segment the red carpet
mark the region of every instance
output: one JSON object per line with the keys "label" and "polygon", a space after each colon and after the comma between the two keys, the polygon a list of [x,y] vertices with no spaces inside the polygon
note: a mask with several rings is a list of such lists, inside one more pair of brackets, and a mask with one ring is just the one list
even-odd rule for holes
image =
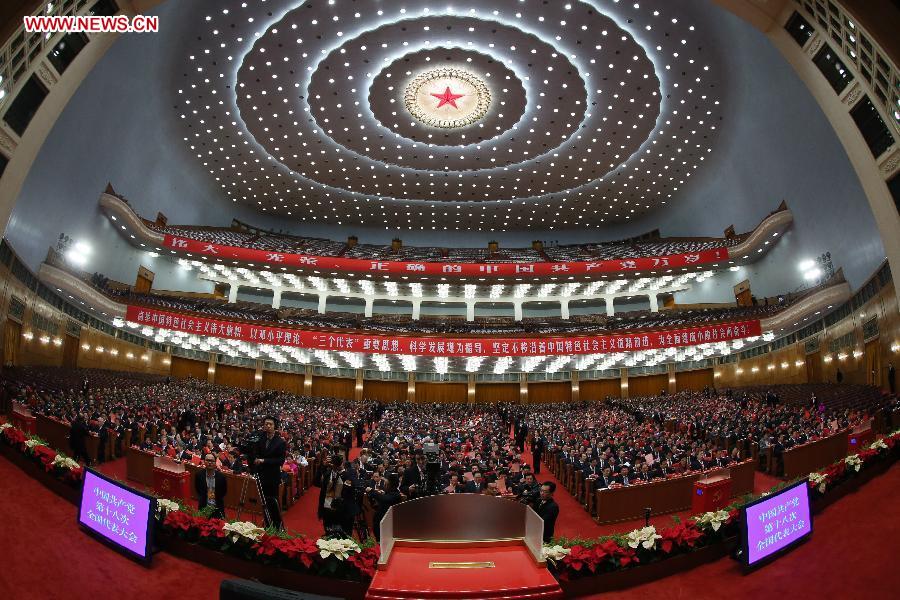
{"label": "red carpet", "polygon": [[81,531],[76,523],[76,507],[52,493],[6,460],[0,458],[0,512],[3,516],[0,541],[0,597],[8,600],[29,599],[94,600],[100,598],[157,598],[173,596],[201,600],[218,598],[219,581],[234,577],[163,553],[155,555],[151,569],[143,567],[108,548]]}
{"label": "red carpet", "polygon": [[850,494],[828,507],[814,518],[814,533],[810,540],[774,562],[748,575],[743,575],[738,563],[727,558],[648,584],[637,586],[621,592],[610,592],[590,597],[606,600],[635,598],[668,600],[706,598],[766,598],[776,595],[781,598],[814,598],[867,599],[896,597],[900,581],[900,571],[896,570],[897,555],[900,550],[900,504],[897,500],[900,489],[900,465],[896,464],[887,473],[872,480],[855,493]]}
{"label": "red carpet", "polygon": [[[900,465],[894,465],[888,472],[835,503],[816,517],[814,538],[787,555],[751,575],[744,575],[735,561],[725,559],[624,591],[604,593],[604,598],[659,598],[665,600],[686,598],[757,597],[777,593],[782,597],[893,598],[900,583],[900,571],[893,568],[900,546]],[[155,555],[153,567],[147,570],[82,533],[75,522],[75,509],[5,460],[0,458],[0,514],[4,515],[0,540],[0,598],[57,598],[73,600],[123,596],[156,599],[174,594],[191,599],[216,598],[219,582],[230,575],[162,553]],[[598,535],[601,530],[567,492],[559,489],[556,496],[562,509],[558,529],[560,535],[587,537]],[[321,527],[315,519],[317,488],[313,488],[287,514],[292,529]],[[609,527],[614,531],[627,531],[629,523]],[[109,592],[112,581],[122,593]],[[540,480],[552,478],[544,470]],[[667,523],[671,516],[663,516],[661,525]],[[115,471],[119,466],[113,463],[107,467]]]}

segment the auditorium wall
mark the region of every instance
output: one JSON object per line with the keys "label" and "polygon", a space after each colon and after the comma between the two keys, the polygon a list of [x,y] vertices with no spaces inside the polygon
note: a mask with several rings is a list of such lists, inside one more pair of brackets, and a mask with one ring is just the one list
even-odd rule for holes
{"label": "auditorium wall", "polygon": [[[77,321],[24,285],[5,263],[0,262],[0,325],[3,329],[4,351],[4,363],[9,360],[15,365],[93,368],[159,374],[168,374],[170,366],[168,355],[112,336]],[[72,333],[67,333],[67,325],[70,321],[77,324]],[[15,307],[24,305],[24,311]]]}
{"label": "auditorium wall", "polygon": [[530,382],[528,385],[528,404],[542,403],[565,402],[570,401],[572,393],[571,382]]}
{"label": "auditorium wall", "polygon": [[208,376],[209,362],[190,359],[177,356],[173,356],[171,366],[171,377],[179,379],[192,378],[207,382]]}
{"label": "auditorium wall", "polygon": [[304,393],[304,374],[263,370],[262,377],[261,388],[265,390],[276,390],[301,395]]}
{"label": "auditorium wall", "polygon": [[661,391],[668,391],[668,374],[660,374],[658,375],[653,375],[633,377],[628,377],[628,397],[651,396],[655,396],[659,395]]}
{"label": "auditorium wall", "polygon": [[312,376],[311,394],[314,396],[329,397],[353,400],[355,396],[355,379],[318,376]]}
{"label": "auditorium wall", "polygon": [[91,368],[150,373],[165,375],[170,374],[171,356],[166,353],[148,349],[108,335],[92,328],[82,328],[79,339],[80,343],[77,356],[77,367],[82,368]]}
{"label": "auditorium wall", "polygon": [[579,381],[579,396],[581,401],[601,401],[608,397],[615,398],[621,397],[621,378],[615,378],[613,379],[583,380]]}
{"label": "auditorium wall", "polygon": [[518,403],[520,400],[520,383],[480,383],[475,385],[475,397],[474,399],[476,403],[499,403],[503,402],[510,403]]}
{"label": "auditorium wall", "polygon": [[401,381],[364,380],[363,385],[363,398],[369,400],[375,400],[382,403],[404,402],[407,398],[408,386],[408,382]]}
{"label": "auditorium wall", "polygon": [[[831,326],[791,345],[768,353],[715,367],[715,387],[735,387],[753,385],[768,385],[776,383],[812,383],[837,382],[839,369],[844,383],[878,385],[887,390],[889,386],[887,375],[889,365],[900,366],[900,316],[894,284],[888,282],[879,292],[844,318]],[[863,327],[876,318],[877,329],[867,336]]]}
{"label": "auditorium wall", "polygon": [[714,371],[711,369],[702,369],[690,371],[675,372],[676,392],[691,390],[696,391],[714,387]]}
{"label": "auditorium wall", "polygon": [[254,389],[255,374],[255,370],[248,368],[222,364],[217,364],[215,367],[215,374],[214,381],[216,384],[247,389]]}
{"label": "auditorium wall", "polygon": [[466,383],[447,383],[417,382],[415,386],[415,401],[418,403],[463,403],[467,402],[468,387]]}

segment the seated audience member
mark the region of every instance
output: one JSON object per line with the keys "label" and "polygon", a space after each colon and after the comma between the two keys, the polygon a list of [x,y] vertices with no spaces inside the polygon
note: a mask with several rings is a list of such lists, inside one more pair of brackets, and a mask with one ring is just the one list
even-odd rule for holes
{"label": "seated audience member", "polygon": [[443,492],[449,494],[454,494],[463,493],[463,487],[459,481],[459,477],[455,472],[450,475],[449,483],[444,487]]}
{"label": "seated audience member", "polygon": [[480,494],[484,492],[485,486],[482,474],[476,471],[477,472],[473,472],[473,480],[466,483],[464,490],[465,493],[471,493]]}
{"label": "seated audience member", "polygon": [[224,506],[224,499],[227,492],[227,478],[216,469],[216,457],[210,453],[204,457],[204,469],[196,472],[194,476],[194,485],[198,500],[198,509],[201,510],[207,507],[212,507],[211,518],[225,519]]}

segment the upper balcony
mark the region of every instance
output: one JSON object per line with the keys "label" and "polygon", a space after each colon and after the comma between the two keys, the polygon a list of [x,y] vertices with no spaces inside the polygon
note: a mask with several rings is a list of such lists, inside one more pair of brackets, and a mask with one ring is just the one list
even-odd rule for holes
{"label": "upper balcony", "polygon": [[784,202],[752,231],[739,235],[731,233],[723,238],[663,238],[656,232],[630,240],[547,247],[536,241],[531,248],[502,249],[492,241],[484,249],[466,248],[406,247],[397,239],[389,246],[358,244],[352,236],[347,242],[295,236],[253,228],[237,221],[230,228],[195,226],[169,226],[162,217],[153,222],[141,217],[110,186],[99,198],[100,207],[132,244],[149,250],[218,264],[329,276],[359,276],[420,281],[453,279],[463,281],[596,280],[611,277],[642,277],[693,272],[751,263],[759,259],[792,223],[793,215]]}

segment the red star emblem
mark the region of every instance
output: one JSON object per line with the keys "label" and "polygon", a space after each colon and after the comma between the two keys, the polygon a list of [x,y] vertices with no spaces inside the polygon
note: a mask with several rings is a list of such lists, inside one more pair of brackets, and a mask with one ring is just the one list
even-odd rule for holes
{"label": "red star emblem", "polygon": [[464,96],[464,94],[453,94],[448,86],[442,94],[433,93],[429,94],[439,99],[439,102],[436,108],[440,108],[446,104],[449,104],[455,108],[459,108],[456,103],[456,100]]}

